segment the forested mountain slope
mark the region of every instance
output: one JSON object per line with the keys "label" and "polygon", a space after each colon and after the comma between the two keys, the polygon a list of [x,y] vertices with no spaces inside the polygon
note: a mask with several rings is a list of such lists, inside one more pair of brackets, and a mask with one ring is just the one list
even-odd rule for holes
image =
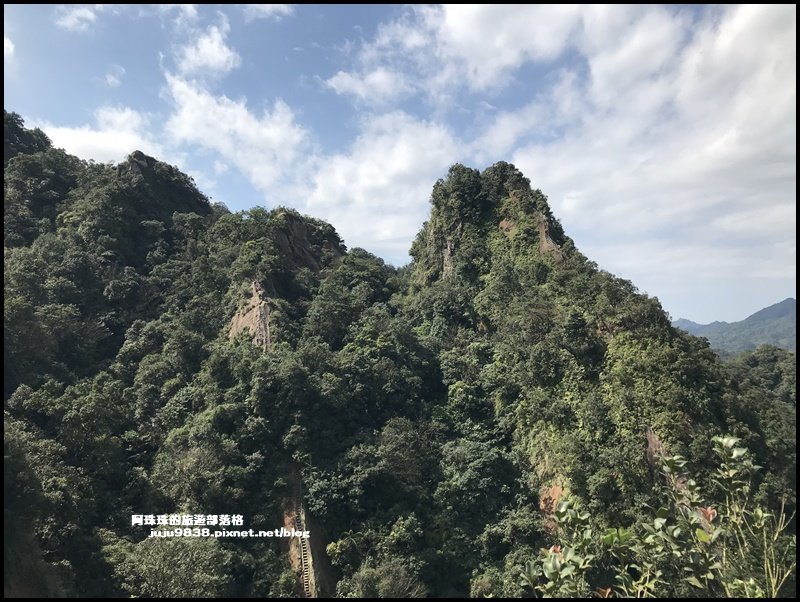
{"label": "forested mountain slope", "polygon": [[[131,525],[131,514],[241,514],[254,530],[275,528],[298,490],[313,529],[326,594],[378,597],[532,595],[518,577],[528,561],[559,540],[551,514],[557,503],[570,498],[590,512],[596,528],[636,524],[661,502],[659,455],[683,454],[700,484],[710,487],[712,437],[738,435],[760,465],[753,491],[768,506],[795,501],[795,355],[773,348],[726,368],[705,342],[671,326],[659,303],[587,260],[563,231],[545,199],[513,165],[500,162],[482,172],[456,164],[433,188],[431,214],[411,248],[413,263],[398,270],[362,249],[348,250],[330,225],[285,208],[234,213],[211,203],[182,172],[137,151],[117,167],[86,162],[51,147],[43,132],[26,129],[17,115],[5,113],[4,219],[5,589],[9,595],[294,597],[302,590],[280,541],[273,539],[146,538],[149,528]],[[269,329],[269,345],[256,331],[263,320]],[[687,592],[680,580],[665,595]]]}
{"label": "forested mountain slope", "polygon": [[788,298],[780,302],[762,309],[743,320],[731,323],[718,321],[707,324],[700,324],[684,319],[676,320],[673,325],[695,335],[707,338],[714,348],[730,352],[739,352],[754,349],[760,345],[773,345],[794,351],[796,347],[796,299]]}

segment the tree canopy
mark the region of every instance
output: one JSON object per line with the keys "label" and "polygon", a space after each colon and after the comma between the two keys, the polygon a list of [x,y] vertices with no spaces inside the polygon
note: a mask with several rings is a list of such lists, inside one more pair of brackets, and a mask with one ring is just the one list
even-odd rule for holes
{"label": "tree canopy", "polygon": [[[724,507],[717,466],[711,459],[722,437],[736,437],[757,470],[748,475],[751,496],[766,513],[793,512],[796,502],[796,373],[794,354],[766,346],[724,364],[702,339],[673,328],[659,302],[583,257],[555,218],[545,196],[511,164],[500,162],[481,172],[458,164],[433,186],[430,217],[411,246],[412,263],[398,270],[363,249],[348,250],[331,225],[283,207],[236,212],[211,204],[186,174],[138,151],[117,166],[86,162],[55,148],[41,131],[26,129],[19,115],[5,112],[4,162],[5,591],[9,595],[180,597],[291,597],[302,588],[278,539],[149,538],[147,529],[131,524],[131,515],[242,514],[255,529],[276,527],[299,490],[312,525],[323,594],[371,597],[584,595],[616,570],[611,556],[633,564],[660,552],[642,540],[578,571],[580,583],[553,571],[559,551],[535,565],[541,549],[570,545],[584,561],[597,538],[581,549],[565,526],[570,508],[593,534],[651,523],[664,498],[664,458],[677,458],[705,496],[702,507]],[[761,547],[725,570],[737,588],[722,590],[699,572],[699,592],[714,595],[761,592],[793,595],[794,569],[777,590],[758,580]],[[680,595],[688,582],[662,579],[646,595]],[[269,328],[269,346],[253,344],[257,328]]]}

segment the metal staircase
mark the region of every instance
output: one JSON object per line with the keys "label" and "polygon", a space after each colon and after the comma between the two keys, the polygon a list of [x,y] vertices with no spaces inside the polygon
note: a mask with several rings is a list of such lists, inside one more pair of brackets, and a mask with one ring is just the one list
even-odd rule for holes
{"label": "metal staircase", "polygon": [[[314,598],[311,586],[311,573],[310,550],[308,540],[302,537],[298,537],[300,553],[301,579],[305,598]],[[296,507],[294,520],[295,530],[301,532],[305,530],[302,518],[302,507],[299,498]]]}

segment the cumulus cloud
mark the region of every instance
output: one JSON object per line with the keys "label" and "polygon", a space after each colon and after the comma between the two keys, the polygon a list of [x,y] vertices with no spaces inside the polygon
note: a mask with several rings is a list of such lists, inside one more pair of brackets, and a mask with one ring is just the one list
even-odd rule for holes
{"label": "cumulus cloud", "polygon": [[[204,150],[210,171],[222,177],[229,168],[240,171],[265,197],[267,205],[287,203],[332,222],[351,246],[363,246],[399,264],[426,215],[431,185],[455,160],[484,167],[498,160],[512,160],[542,189],[578,246],[605,268],[629,278],[665,303],[666,308],[697,307],[696,295],[725,295],[731,313],[747,304],[750,310],[774,301],[794,278],[796,223],[796,7],[710,7],[699,10],[657,6],[561,7],[478,6],[407,6],[377,28],[372,38],[347,43],[330,73],[319,75],[326,89],[354,100],[357,110],[355,138],[331,153],[321,152],[311,128],[302,122],[302,106],[292,107],[280,99],[233,98],[217,90],[206,75],[223,74],[239,65],[241,58],[228,44],[228,20],[198,31],[190,45],[178,51],[177,70],[165,77],[169,112],[160,140],[171,150]],[[153,139],[139,115],[128,115],[122,132],[138,142],[121,144],[126,152]],[[99,114],[95,125],[83,127],[97,149],[107,143],[113,119]],[[292,13],[291,5],[245,5],[244,15],[278,18]],[[742,318],[740,314],[678,313],[697,320]],[[67,138],[82,128],[62,128]]]}
{"label": "cumulus cloud", "polygon": [[163,16],[171,16],[177,26],[188,26],[196,22],[199,16],[197,5],[193,4],[156,4],[154,8]]}
{"label": "cumulus cloud", "polygon": [[[349,76],[349,81],[364,82],[370,73],[391,72],[398,81],[403,81],[405,89],[421,92],[437,105],[451,104],[463,88],[475,91],[485,91],[506,85],[515,69],[529,61],[553,61],[574,44],[581,27],[581,8],[574,6],[534,6],[484,5],[409,6],[397,19],[380,25],[374,38],[358,45],[353,69],[335,74],[340,80],[343,73]],[[369,89],[362,87],[364,94],[354,94],[361,100],[368,99]],[[380,87],[374,92],[380,96]]]}
{"label": "cumulus cloud", "polygon": [[458,70],[465,74],[471,86],[477,89],[484,89],[498,82],[513,69],[530,60],[541,61],[553,60],[565,51],[581,22],[581,15],[586,8],[573,5],[533,5],[520,6],[498,5],[445,5],[440,10],[426,12],[426,23],[433,31],[433,42],[437,53],[442,59],[454,61]]}
{"label": "cumulus cloud", "polygon": [[[625,6],[569,7],[461,5],[408,9],[391,22],[381,25],[373,38],[356,44],[351,65],[326,80],[330,88],[372,105],[391,104],[393,96],[367,84],[369,73],[391,73],[407,93],[418,94],[434,106],[436,116],[455,116],[466,124],[454,161],[465,158],[481,165],[511,159],[543,190],[581,248],[607,268],[624,274],[670,303],[679,281],[689,279],[701,290],[700,274],[717,274],[714,282],[735,296],[743,278],[774,279],[771,287],[760,286],[766,304],[794,273],[796,146],[796,7],[745,6],[694,11],[663,7]],[[514,87],[522,93],[496,111],[486,101]],[[519,86],[525,66],[536,66],[536,85]],[[692,249],[684,254],[667,249]],[[695,266],[674,259],[679,255]]]}
{"label": "cumulus cloud", "polygon": [[14,54],[15,50],[15,46],[9,37],[4,35],[4,62],[12,61]]}
{"label": "cumulus cloud", "polygon": [[319,152],[310,132],[298,122],[294,111],[281,99],[258,113],[242,99],[236,100],[214,93],[200,83],[169,74],[167,80],[172,111],[166,125],[167,138],[174,144],[200,147],[218,154],[214,170],[222,174],[234,165],[256,187],[263,192],[268,205],[288,204],[317,217],[329,220],[351,246],[362,246],[398,264],[405,263],[410,242],[426,216],[432,182],[444,175],[457,150],[457,141],[445,126],[413,117],[400,111],[363,117],[358,137],[346,151],[329,155]]}
{"label": "cumulus cloud", "polygon": [[165,127],[170,138],[177,143],[193,145],[216,152],[228,162],[233,164],[274,203],[284,202],[285,197],[297,198],[291,190],[303,184],[301,178],[308,174],[304,167],[314,154],[309,134],[296,120],[293,111],[284,101],[276,100],[270,109],[264,109],[259,116],[251,112],[244,100],[233,100],[223,95],[216,95],[197,83],[167,73],[167,86],[173,109]]}
{"label": "cumulus cloud", "polygon": [[56,25],[64,29],[77,32],[87,31],[97,20],[98,14],[108,9],[110,5],[96,4],[85,4],[81,5],[60,5],[56,7]]}
{"label": "cumulus cloud", "polygon": [[[586,78],[572,72],[559,89],[554,88],[517,111],[498,115],[483,137],[492,144],[475,146],[508,155],[549,195],[556,211],[585,252],[609,269],[622,273],[669,304],[680,305],[680,281],[691,281],[698,291],[708,288],[704,278],[713,278],[717,290],[734,297],[758,279],[760,298],[752,307],[774,302],[794,276],[796,225],[796,76],[794,6],[781,9],[749,6],[726,9],[696,24],[684,14],[654,8],[617,21],[602,8],[584,14],[584,38],[577,41],[590,70]],[[743,315],[705,315],[695,319],[740,319]],[[515,119],[520,114],[536,117],[520,128],[527,121]],[[548,126],[557,129],[557,136],[546,136]],[[746,298],[757,296],[751,289]]]}
{"label": "cumulus cloud", "polygon": [[293,14],[295,8],[293,4],[243,4],[242,7],[246,20],[251,21],[257,19],[271,19],[278,20],[282,18]]}
{"label": "cumulus cloud", "polygon": [[356,74],[340,71],[326,81],[327,85],[341,95],[352,95],[364,102],[377,105],[399,100],[408,91],[403,75],[388,70],[381,66],[365,74]]}
{"label": "cumulus cloud", "polygon": [[220,24],[209,26],[204,33],[200,34],[195,41],[184,46],[179,53],[178,59],[178,68],[182,74],[224,74],[238,67],[241,63],[241,57],[234,49],[227,45],[226,38],[230,30],[230,26],[227,19],[222,15]]}
{"label": "cumulus cloud", "polygon": [[112,65],[108,72],[104,75],[103,80],[109,87],[114,88],[121,86],[123,76],[124,76],[126,71],[123,66],[117,65]]}
{"label": "cumulus cloud", "polygon": [[[169,85],[176,108],[168,130],[177,140],[215,150],[226,164],[234,165],[273,202],[288,202],[334,223],[350,245],[365,246],[400,264],[427,211],[430,186],[456,160],[483,166],[510,158],[549,196],[554,209],[583,250],[606,268],[630,278],[667,303],[677,303],[688,279],[700,290],[713,280],[719,289],[734,290],[740,277],[774,280],[775,287],[760,287],[766,296],[794,272],[795,74],[793,9],[719,8],[697,13],[661,7],[585,7],[412,7],[378,28],[374,38],[358,44],[349,65],[324,80],[328,87],[376,110],[362,115],[357,137],[348,150],[325,156],[315,150],[312,133],[300,124],[294,111],[280,100],[259,115],[242,100],[232,100],[175,76]],[[514,109],[493,110],[489,87],[506,88],[526,63],[546,65],[545,76]],[[443,124],[441,98],[453,98],[466,87],[467,97],[451,103],[454,112],[474,101],[476,120],[455,132]],[[414,93],[435,101],[432,118],[400,112],[391,106]]]}
{"label": "cumulus cloud", "polygon": [[426,84],[427,94],[434,95],[441,84],[435,82],[438,65],[431,24],[433,17],[429,16],[435,9],[426,6],[408,7],[397,20],[380,24],[374,39],[357,43],[348,40],[342,49],[347,56],[352,55],[352,64],[348,69],[340,70],[324,80],[327,86],[339,94],[349,94],[361,103],[379,105],[391,100],[400,100],[415,90],[422,89],[422,81]]}
{"label": "cumulus cloud", "polygon": [[309,213],[330,221],[350,246],[361,246],[398,264],[405,264],[410,243],[428,214],[430,193],[433,182],[444,175],[453,159],[458,153],[456,141],[447,128],[439,124],[417,119],[405,113],[395,112],[366,118],[361,128],[361,133],[348,151],[321,159],[313,176],[313,189],[302,207]]}
{"label": "cumulus cloud", "polygon": [[152,5],[144,4],[140,5],[132,4],[125,5],[119,4],[79,4],[75,5],[58,5],[55,9],[55,24],[64,29],[75,32],[87,32],[98,22],[100,15],[104,14],[124,15],[130,18],[143,18],[157,16],[168,18],[175,25],[180,28],[191,26],[199,19],[199,13],[196,4],[160,4]]}
{"label": "cumulus cloud", "polygon": [[162,144],[156,141],[150,132],[148,116],[128,107],[103,106],[95,111],[95,124],[72,127],[56,126],[47,122],[33,122],[35,126],[42,128],[52,141],[54,146],[85,159],[93,159],[99,162],[120,161],[134,150],[141,150],[147,154],[164,158],[168,154]]}

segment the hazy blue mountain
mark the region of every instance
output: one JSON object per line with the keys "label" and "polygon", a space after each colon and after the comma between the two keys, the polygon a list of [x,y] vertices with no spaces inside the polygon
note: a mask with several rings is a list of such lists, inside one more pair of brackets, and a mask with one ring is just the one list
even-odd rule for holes
{"label": "hazy blue mountain", "polygon": [[792,350],[796,350],[796,299],[788,298],[780,302],[760,310],[743,320],[731,323],[718,321],[708,324],[701,324],[682,318],[674,321],[673,325],[691,334],[708,338],[712,346],[721,350],[736,352],[753,349],[763,344],[769,344]]}
{"label": "hazy blue mountain", "polygon": [[680,328],[687,332],[691,334],[697,334],[701,330],[706,327],[715,324],[720,324],[720,322],[714,322],[713,324],[705,325],[684,318],[680,318],[677,320],[673,321],[673,326]]}

